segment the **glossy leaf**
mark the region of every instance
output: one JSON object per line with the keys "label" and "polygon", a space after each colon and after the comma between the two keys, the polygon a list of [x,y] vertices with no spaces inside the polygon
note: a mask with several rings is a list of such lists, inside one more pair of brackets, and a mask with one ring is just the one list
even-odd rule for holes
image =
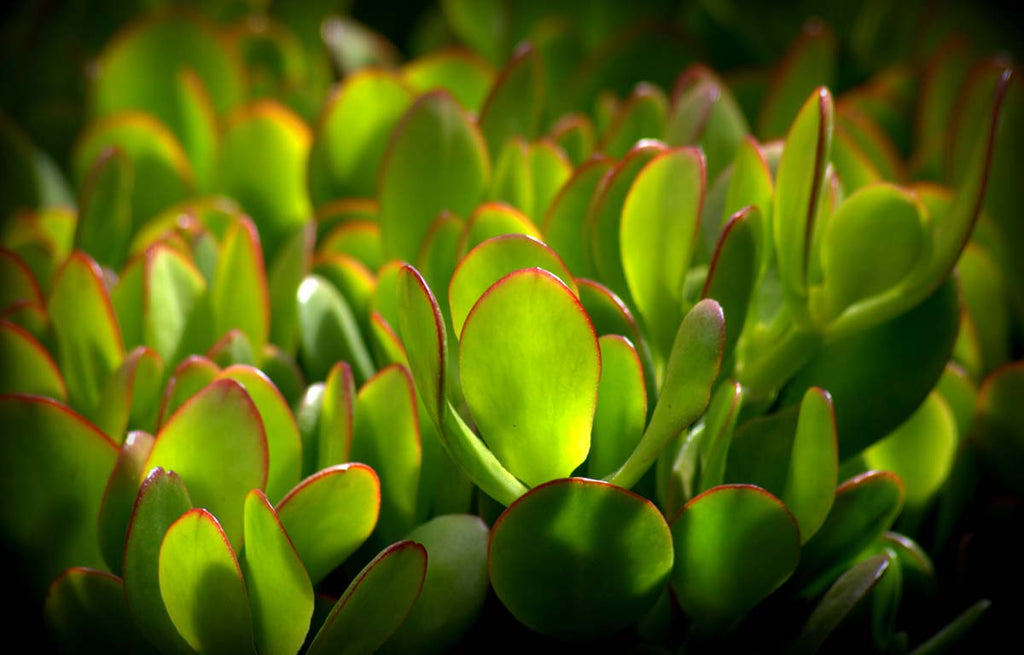
{"label": "glossy leaf", "polygon": [[124,354],[121,335],[98,265],[83,253],[75,253],[64,265],[55,279],[46,309],[51,317],[57,344],[57,358],[68,388],[68,398],[71,405],[87,413],[94,411],[98,404],[103,386],[122,360]]}
{"label": "glossy leaf", "polygon": [[642,439],[627,461],[606,479],[610,482],[629,488],[634,485],[653,464],[663,449],[688,426],[702,414],[710,401],[712,385],[720,370],[725,338],[724,320],[720,306],[712,300],[704,300],[697,304],[684,318],[678,329],[668,360],[658,400]]}
{"label": "glossy leaf", "polygon": [[74,248],[88,254],[100,264],[116,270],[120,269],[128,252],[129,240],[133,232],[131,199],[134,183],[134,165],[118,149],[113,148],[103,152],[90,169],[88,177],[85,182],[80,202],[81,210],[76,226]]}
{"label": "glossy leaf", "polygon": [[362,382],[373,375],[374,365],[363,341],[353,313],[346,301],[330,283],[315,274],[305,278],[299,288],[297,300],[301,343],[300,358],[312,381],[323,379],[334,364],[341,359],[351,364],[357,382]]}
{"label": "glossy leaf", "polygon": [[448,357],[446,328],[433,293],[417,270],[406,264],[400,271],[398,285],[399,329],[408,354],[410,369],[420,397],[435,424],[440,425],[447,403],[447,373]]}
{"label": "glossy leaf", "polygon": [[253,621],[245,584],[238,562],[226,536],[216,518],[205,509],[198,508],[186,512],[168,528],[161,545],[158,564],[160,592],[172,621],[180,634],[191,647],[200,652],[218,652],[253,651]]}
{"label": "glossy leaf", "polygon": [[758,275],[759,238],[765,218],[756,207],[748,206],[733,215],[726,224],[716,247],[700,297],[715,299],[722,308],[726,319],[726,336],[725,351],[726,357],[732,353],[743,329]]}
{"label": "glossy leaf", "polygon": [[148,472],[143,468],[151,450],[154,440],[153,436],[144,432],[137,431],[128,434],[121,448],[115,465],[105,489],[99,511],[98,520],[100,547],[108,569],[117,575],[121,575],[125,549],[125,543],[133,509],[141,486]]}
{"label": "glossy leaf", "polygon": [[381,509],[376,534],[383,543],[394,543],[415,526],[415,514],[422,458],[422,450],[418,425],[415,390],[408,370],[401,366],[393,365],[383,369],[361,388],[356,398],[351,459],[370,465],[380,478],[381,496]]}
{"label": "glossy leaf", "polygon": [[663,355],[668,353],[681,318],[681,301],[684,276],[687,270],[697,234],[705,184],[705,166],[702,154],[698,150],[686,148],[667,152],[652,159],[637,175],[622,206],[619,238],[622,267],[631,295],[651,337],[653,347]]}
{"label": "glossy leaf", "polygon": [[259,411],[242,385],[232,379],[222,379],[210,383],[177,410],[160,429],[145,468],[161,467],[178,473],[187,486],[194,503],[215,513],[232,544],[242,544],[244,497],[252,488],[265,488],[268,472],[268,452],[267,439]]}
{"label": "glossy leaf", "polygon": [[668,101],[661,89],[651,84],[639,83],[620,108],[614,120],[598,145],[598,150],[615,159],[623,158],[638,141],[646,138],[660,138],[664,131],[668,109]]}
{"label": "glossy leaf", "polygon": [[420,596],[402,624],[381,648],[382,653],[442,653],[453,647],[472,627],[483,606],[490,587],[487,565],[488,526],[478,517],[467,515],[447,515],[438,517],[421,525],[411,532],[407,538],[424,546],[427,554],[427,568]]}
{"label": "glossy leaf", "polygon": [[495,78],[495,71],[489,63],[470,50],[451,48],[436,51],[415,59],[404,66],[401,72],[401,77],[416,93],[421,94],[440,88],[446,89],[450,93],[468,110],[478,112],[486,98]]}
{"label": "glossy leaf", "polygon": [[159,552],[165,533],[176,520],[192,508],[188,492],[180,477],[174,472],[156,468],[150,471],[139,490],[132,512],[124,547],[123,573],[125,584],[125,596],[135,622],[147,640],[164,651],[175,653],[189,653],[193,650],[184,641],[171,620],[160,592],[159,577]]}
{"label": "glossy leaf", "polygon": [[193,355],[182,361],[177,367],[171,376],[164,391],[164,395],[161,405],[158,426],[162,426],[181,405],[207,385],[215,380],[220,371],[219,367],[207,358],[200,355]]}
{"label": "glossy leaf", "polygon": [[645,426],[647,413],[647,394],[642,363],[633,346],[627,338],[619,335],[604,335],[598,339],[601,355],[601,370],[598,388],[598,399],[595,413],[586,473],[593,478],[599,478],[615,471],[631,454],[640,440]]}
{"label": "glossy leaf", "polygon": [[411,541],[401,541],[384,550],[362,570],[335,605],[307,650],[308,655],[327,653],[368,654],[376,651],[402,623],[419,596],[426,575],[427,555],[422,545]]}
{"label": "glossy leaf", "polygon": [[270,329],[270,301],[259,234],[252,222],[242,216],[228,232],[224,240],[211,289],[214,334],[219,338],[231,329],[239,329],[246,335],[255,353],[261,351],[268,338]]}
{"label": "glossy leaf", "polygon": [[811,388],[806,392],[800,407],[785,486],[780,497],[793,514],[801,530],[801,541],[805,542],[815,534],[827,517],[834,501],[838,472],[838,446],[834,411],[831,398],[827,391],[817,388]]}
{"label": "glossy leaf", "polygon": [[533,193],[533,205],[526,212],[538,226],[546,215],[553,200],[574,172],[573,166],[562,149],[546,138],[530,144],[528,162],[531,170]]}
{"label": "glossy leaf", "polygon": [[266,487],[266,496],[276,501],[281,499],[301,478],[302,446],[298,428],[290,408],[278,389],[261,370],[249,366],[235,365],[227,368],[220,373],[217,379],[231,379],[241,384],[257,409],[267,440],[268,469]]}
{"label": "glossy leaf", "polygon": [[797,297],[805,297],[816,218],[830,152],[833,118],[833,103],[831,94],[824,88],[818,88],[804,104],[788,132],[782,156],[778,168],[772,215],[774,246],[781,279],[786,289]]}
{"label": "glossy leaf", "polygon": [[672,584],[682,607],[693,620],[698,631],[714,633],[726,630],[738,619],[781,585],[795,570],[800,554],[800,535],[796,522],[783,503],[760,488],[750,485],[727,485],[713,488],[688,502],[671,524],[675,555]]}
{"label": "glossy leaf", "polygon": [[106,572],[77,566],[62,573],[50,586],[44,608],[44,614],[49,633],[61,646],[64,653],[87,653],[94,652],[117,653],[150,652],[147,645],[133,625],[124,596],[124,585],[122,580]]}
{"label": "glossy leaf", "polygon": [[671,534],[659,511],[648,500],[610,484],[579,478],[552,481],[530,491],[507,509],[493,526],[488,552],[491,581],[497,596],[520,622],[543,634],[572,639],[589,638],[610,634],[637,622],[654,604],[669,578],[673,561]]}
{"label": "glossy leaf", "polygon": [[377,523],[381,502],[379,479],[373,469],[361,464],[344,464],[322,470],[300,482],[276,507],[279,518],[301,558],[312,582],[316,584],[351,555],[367,539]]}
{"label": "glossy leaf", "polygon": [[106,383],[95,416],[95,425],[117,443],[122,442],[128,429],[154,430],[159,404],[164,364],[154,351],[145,347],[139,347],[131,352]]}
{"label": "glossy leaf", "polygon": [[267,280],[270,309],[270,324],[269,341],[282,347],[285,351],[293,353],[298,340],[298,327],[297,308],[295,300],[301,281],[312,272],[312,265],[315,234],[315,225],[311,222],[307,222],[293,233],[283,244],[267,272]]}
{"label": "glossy leaf", "polygon": [[452,277],[448,291],[452,324],[456,334],[460,334],[465,320],[473,306],[488,288],[506,275],[514,271],[529,268],[541,268],[555,275],[576,294],[576,285],[571,274],[557,254],[541,242],[529,236],[520,234],[509,234],[490,238],[472,249],[459,263]]}
{"label": "glossy leaf", "polygon": [[5,248],[0,248],[0,279],[4,279],[4,285],[0,292],[0,313],[19,302],[33,303],[39,305],[44,305],[42,292],[36,279],[32,272],[21,257],[14,252]]}
{"label": "glossy leaf", "polygon": [[543,93],[543,72],[539,54],[532,46],[524,44],[519,46],[497,78],[480,112],[479,123],[490,153],[500,153],[506,141],[516,134],[530,140],[536,136],[540,123]]}
{"label": "glossy leaf", "polygon": [[353,257],[359,261],[371,270],[375,271],[385,264],[382,250],[379,225],[376,221],[362,220],[351,220],[334,227],[326,236],[320,245],[320,253],[336,253]]}
{"label": "glossy leaf", "polygon": [[378,189],[382,241],[387,258],[414,261],[431,223],[444,209],[466,217],[481,198],[490,176],[489,160],[482,135],[455,100],[444,91],[435,91],[422,96],[410,107],[392,134],[388,151],[384,157]]}
{"label": "glossy leaf", "polygon": [[346,362],[338,362],[331,370],[327,377],[323,392],[323,400],[320,411],[319,429],[315,446],[317,466],[316,471],[349,461],[353,437],[356,390],[351,368]]}
{"label": "glossy leaf", "polygon": [[784,58],[775,74],[761,110],[758,131],[761,138],[766,140],[781,137],[798,113],[801,104],[816,86],[830,86],[833,82],[837,46],[835,34],[819,21],[809,21]]}
{"label": "glossy leaf", "polygon": [[117,458],[117,446],[80,416],[53,400],[37,396],[3,395],[0,399],[0,425],[4,426],[4,438],[0,440],[0,493],[18,502],[5,503],[0,510],[4,549],[12,555],[34,590],[41,596],[48,583],[65,569],[77,565],[102,568],[97,521],[103,491]]}
{"label": "glossy leaf", "polygon": [[487,240],[498,236],[512,234],[523,234],[539,240],[543,237],[539,230],[525,214],[511,206],[500,203],[485,203],[474,210],[467,222],[459,242],[459,252],[466,252]]}
{"label": "glossy leaf", "polygon": [[257,650],[268,655],[292,655],[299,651],[306,636],[313,611],[313,588],[302,562],[276,513],[262,492],[254,489],[246,497],[244,522],[245,544],[243,569],[249,597]]}
{"label": "glossy leaf", "polygon": [[591,427],[597,400],[600,355],[593,327],[573,293],[554,276],[540,269],[527,269],[510,274],[490,288],[476,304],[465,322],[460,343],[460,364],[462,385],[471,413],[489,447],[514,475],[531,485],[566,476],[585,459],[589,447]]}
{"label": "glossy leaf", "polygon": [[63,402],[67,401],[67,390],[60,371],[48,352],[33,336],[21,327],[2,319],[0,323],[0,361],[3,365],[0,369],[0,393],[21,393],[45,396]]}

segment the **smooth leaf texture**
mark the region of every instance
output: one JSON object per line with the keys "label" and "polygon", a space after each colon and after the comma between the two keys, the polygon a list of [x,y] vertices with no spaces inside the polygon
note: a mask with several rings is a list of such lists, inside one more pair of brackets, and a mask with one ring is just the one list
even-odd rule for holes
{"label": "smooth leaf texture", "polygon": [[568,639],[590,638],[610,634],[639,620],[653,605],[664,588],[673,565],[672,539],[664,519],[652,503],[626,490],[595,480],[573,478],[554,481],[531,490],[508,508],[494,524],[488,549],[491,582],[497,595],[517,619],[537,632]]}
{"label": "smooth leaf texture", "polygon": [[60,644],[63,652],[72,653],[135,653],[151,651],[132,623],[124,595],[124,585],[122,580],[106,572],[77,566],[62,573],[49,588],[44,607],[44,615],[50,635]]}
{"label": "smooth leaf texture", "polygon": [[133,233],[131,199],[134,183],[134,166],[116,147],[103,152],[89,171],[80,202],[81,212],[76,225],[74,249],[85,252],[100,264],[116,270],[120,269],[128,250],[129,240]]}
{"label": "smooth leaf texture", "polygon": [[342,295],[325,279],[317,275],[311,275],[304,279],[299,288],[297,299],[300,330],[301,360],[312,381],[324,379],[332,366],[339,360],[349,362],[357,382],[362,383],[374,374],[373,362],[361,335],[351,308]]}
{"label": "smooth leaf texture", "polygon": [[1018,464],[1024,451],[1022,440],[1024,421],[1024,408],[1020,402],[1021,392],[1024,388],[1024,364],[1017,362],[1000,367],[988,377],[979,391],[977,402],[976,437],[986,458],[1002,483],[1010,489],[1020,490],[1022,486]]}
{"label": "smooth leaf texture", "polygon": [[122,566],[125,553],[125,542],[135,502],[138,497],[140,487],[146,476],[147,471],[143,468],[151,450],[154,440],[153,436],[144,432],[131,432],[125,439],[105,489],[99,510],[98,523],[100,546],[107,568],[116,575],[122,575]]}
{"label": "smooth leaf texture", "polygon": [[49,397],[62,402],[67,401],[67,390],[60,371],[48,352],[30,333],[16,324],[3,320],[0,324],[0,362],[4,363],[0,369],[0,393],[15,393],[34,394]]}
{"label": "smooth leaf texture", "polygon": [[299,286],[304,278],[312,272],[313,253],[315,242],[315,225],[311,222],[306,222],[286,239],[267,271],[268,291],[270,306],[270,327],[269,340],[292,354],[298,341],[298,329],[297,306],[295,300]]}
{"label": "smooth leaf texture", "polygon": [[211,290],[214,336],[219,338],[232,329],[238,329],[246,335],[254,353],[260,353],[269,336],[270,326],[270,300],[260,240],[261,234],[247,217],[239,217],[236,223],[228,230],[221,249]]}
{"label": "smooth leaf texture", "polygon": [[668,108],[668,101],[661,89],[653,84],[639,83],[619,109],[615,118],[598,145],[599,150],[612,158],[619,159],[626,155],[637,142],[645,138],[660,138],[664,132]]}
{"label": "smooth leaf texture", "polygon": [[156,468],[150,471],[139,490],[132,512],[124,547],[123,572],[126,599],[135,623],[148,641],[163,651],[182,654],[193,652],[178,632],[168,614],[160,591],[159,578],[159,552],[164,537],[169,527],[192,507],[188,492],[180,477],[174,472]]}
{"label": "smooth leaf texture", "polygon": [[750,485],[726,485],[713,488],[689,501],[671,523],[675,560],[672,576],[672,584],[682,607],[693,620],[697,629],[706,633],[725,631],[738,619],[781,585],[795,570],[800,554],[800,536],[796,521],[781,501],[758,487]]}
{"label": "smooth leaf texture", "polygon": [[606,158],[596,158],[581,164],[551,202],[542,222],[545,243],[558,253],[571,271],[578,277],[592,275],[592,268],[589,244],[584,240],[587,210],[590,200],[601,181],[612,167],[614,162]]}
{"label": "smooth leaf texture", "polygon": [[777,173],[773,207],[774,245],[781,280],[787,290],[798,298],[806,297],[812,245],[819,202],[823,192],[826,165],[829,159],[834,111],[832,97],[828,90],[823,87],[816,90],[804,104],[788,132]]}
{"label": "smooth leaf texture", "polygon": [[75,253],[66,262],[56,276],[47,305],[56,337],[58,362],[67,384],[69,404],[89,416],[97,407],[103,386],[122,360],[124,356],[121,334],[98,265],[83,253]]}
{"label": "smooth leaf texture", "polygon": [[769,90],[764,99],[758,123],[758,133],[763,140],[782,137],[787,127],[791,125],[802,103],[815,86],[827,86],[833,83],[837,47],[836,36],[821,21],[811,20],[805,24],[802,32],[794,42],[776,71]]}
{"label": "smooth leaf texture", "polygon": [[4,433],[0,443],[0,494],[17,502],[5,502],[0,509],[5,551],[11,552],[40,597],[51,580],[66,568],[78,565],[102,568],[97,527],[100,504],[106,482],[115,465],[118,451],[114,443],[80,416],[53,400],[36,396],[4,395],[0,398],[0,420]]}
{"label": "smooth leaf texture", "polygon": [[514,271],[529,268],[541,268],[555,275],[574,292],[578,294],[573,277],[557,254],[540,241],[524,234],[509,234],[491,238],[476,246],[460,261],[453,274],[448,291],[452,325],[456,334],[461,334],[464,322],[473,306],[486,290],[503,277]]}
{"label": "smooth leaf texture", "polygon": [[419,596],[427,571],[427,553],[423,546],[411,541],[402,541],[390,546],[375,557],[358,575],[332,609],[307,651],[308,655],[316,655],[324,653],[367,654],[375,652],[380,646],[402,623]]}
{"label": "smooth leaf texture", "polygon": [[205,509],[197,508],[187,512],[170,526],[161,544],[159,558],[159,579],[160,591],[170,617],[178,631],[190,646],[200,653],[254,652],[253,624],[245,583],[235,555],[216,518]]}
{"label": "smooth leaf texture", "polygon": [[262,492],[254,489],[246,496],[244,521],[245,545],[243,567],[253,621],[255,640],[258,652],[267,655],[293,655],[299,651],[305,639],[313,611],[313,589],[308,575],[298,554],[272,506]]}
{"label": "smooth leaf texture", "polygon": [[376,473],[364,464],[344,464],[322,470],[307,478],[294,488],[276,507],[279,518],[301,558],[312,582],[316,584],[351,555],[369,536],[377,523],[381,502],[380,482]]}
{"label": "smooth leaf texture", "polygon": [[[21,302],[39,305],[44,305],[43,294],[34,275],[23,259],[16,253],[5,248],[0,248],[0,278],[5,282],[0,292],[0,312],[5,312],[17,303]],[[5,242],[8,234],[4,234]]]}
{"label": "smooth leaf texture", "polygon": [[701,296],[716,300],[722,308],[726,319],[726,335],[725,352],[726,356],[731,354],[745,324],[747,313],[758,275],[758,262],[759,240],[764,218],[756,207],[745,207],[729,219],[716,246]]}
{"label": "smooth leaf texture", "polygon": [[487,563],[488,527],[479,517],[462,514],[437,517],[419,526],[408,535],[408,539],[422,545],[427,551],[427,570],[420,595],[406,619],[382,647],[382,653],[443,653],[456,645],[461,637],[472,628],[488,594],[489,586]]}
{"label": "smooth leaf texture", "polygon": [[356,397],[351,459],[367,464],[379,475],[381,490],[380,515],[377,526],[377,536],[385,545],[401,538],[415,526],[415,514],[422,458],[415,391],[409,370],[399,365],[392,365],[383,369],[363,386]]}
{"label": "smooth leaf texture", "polygon": [[172,374],[165,388],[158,422],[158,426],[162,426],[181,405],[207,385],[215,380],[220,371],[219,367],[207,358],[200,355],[194,355],[187,358],[180,363]]}
{"label": "smooth leaf texture", "polygon": [[319,429],[315,446],[317,466],[316,471],[349,461],[353,437],[356,390],[351,368],[346,362],[338,362],[331,370],[325,382],[321,407]]}
{"label": "smooth leaf texture", "polygon": [[614,484],[629,488],[635,484],[653,464],[664,448],[688,426],[703,413],[711,398],[711,388],[720,370],[725,338],[724,320],[720,306],[712,300],[702,300],[688,313],[679,327],[669,356],[659,397],[641,441],[625,463],[606,479]]}
{"label": "smooth leaf texture", "polygon": [[122,443],[127,429],[154,430],[161,389],[160,385],[163,377],[163,362],[153,350],[143,346],[133,350],[106,383],[95,416],[95,424],[116,443]]}
{"label": "smooth leaf texture", "polygon": [[496,79],[480,112],[479,124],[486,141],[489,152],[493,155],[500,153],[508,139],[516,135],[531,139],[536,136],[540,123],[543,95],[543,73],[541,59],[536,49],[527,44],[521,44]]}
{"label": "smooth leaf texture", "polygon": [[503,203],[491,202],[480,205],[470,216],[459,241],[459,252],[465,252],[493,237],[510,234],[523,234],[539,240],[543,237],[539,230],[533,223],[526,214],[511,206]]}
{"label": "smooth leaf texture", "polygon": [[414,262],[432,222],[444,209],[460,216],[468,216],[481,198],[491,176],[486,146],[480,132],[455,100],[445,91],[435,91],[424,95],[415,101],[393,132],[388,151],[385,155],[378,185],[381,235],[386,257]]}
{"label": "smooth leaf texture", "polygon": [[540,269],[527,269],[510,274],[491,287],[475,305],[465,323],[460,344],[460,373],[466,401],[485,442],[509,471],[531,486],[568,475],[586,458],[597,397],[597,388],[600,371],[600,354],[594,329],[574,294],[553,275]]}
{"label": "smooth leaf texture", "polygon": [[160,430],[145,468],[159,467],[177,472],[188,487],[193,503],[214,512],[232,544],[242,545],[244,498],[252,488],[265,488],[268,471],[268,450],[265,429],[258,410],[243,386],[233,379],[222,379],[210,383],[177,410]]}
{"label": "smooth leaf texture", "polygon": [[433,52],[409,62],[401,70],[401,79],[419,95],[439,88],[448,90],[467,110],[478,112],[484,101],[493,83],[496,73],[491,65],[471,50],[456,48],[450,48]]}
{"label": "smooth leaf texture", "polygon": [[601,355],[601,371],[598,389],[598,399],[594,420],[586,471],[591,478],[598,478],[610,474],[628,458],[640,440],[645,426],[647,413],[647,394],[642,363],[631,342],[625,337],[618,335],[603,335],[598,339]]}
{"label": "smooth leaf texture", "polygon": [[281,393],[261,370],[249,366],[237,365],[226,368],[217,379],[231,379],[241,384],[257,409],[266,435],[268,463],[266,494],[272,501],[279,501],[301,478],[302,446],[300,434],[292,412]]}

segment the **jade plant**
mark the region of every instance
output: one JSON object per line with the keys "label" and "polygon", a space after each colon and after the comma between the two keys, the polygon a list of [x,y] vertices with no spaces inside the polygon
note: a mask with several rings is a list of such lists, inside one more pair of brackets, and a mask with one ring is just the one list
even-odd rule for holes
{"label": "jade plant", "polygon": [[19,103],[0,115],[4,202],[0,203],[0,541],[12,571],[18,633],[64,652],[474,652],[499,643],[621,651],[698,652],[715,650],[937,652],[1001,635],[1015,606],[1024,454],[1024,292],[1014,173],[1024,132],[1024,90],[1010,58],[984,58],[937,20],[913,48],[894,42],[882,7],[866,6],[851,29],[841,13],[803,24],[798,36],[761,16],[771,38],[753,43],[750,25],[702,7],[594,2],[571,14],[543,3],[447,0],[425,10],[409,42],[398,44],[342,10],[313,3],[219,3],[206,9],[148,8],[133,16],[102,15],[76,39],[91,53],[62,129],[44,134]]}

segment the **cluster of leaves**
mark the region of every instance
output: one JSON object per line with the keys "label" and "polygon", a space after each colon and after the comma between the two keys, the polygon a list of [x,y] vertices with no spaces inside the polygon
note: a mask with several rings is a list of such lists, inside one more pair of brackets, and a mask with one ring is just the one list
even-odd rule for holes
{"label": "cluster of leaves", "polygon": [[[917,59],[880,69],[867,81],[834,96],[842,52],[867,53],[862,40],[810,22],[777,65],[723,77],[702,63],[681,28],[615,2],[586,3],[587,12],[563,14],[543,4],[448,0],[425,18],[417,38],[427,52],[403,62],[397,48],[365,26],[307,3],[279,3],[268,12],[223,2],[211,16],[157,9],[119,27],[90,65],[85,123],[60,167],[9,120],[0,116],[4,194],[0,246],[0,536],[28,611],[45,615],[45,637],[71,652],[437,652],[492,640],[590,640],[660,649],[732,647],[749,639],[764,648],[811,652],[833,643],[888,652],[945,648],[967,635],[991,602],[968,584],[951,595],[935,561],[981,562],[992,553],[992,519],[1020,509],[1024,439],[1024,277],[1012,174],[1024,133],[1024,87],[1004,60],[980,60],[961,42],[924,43]],[[725,25],[698,11],[686,24],[713,39]]]}

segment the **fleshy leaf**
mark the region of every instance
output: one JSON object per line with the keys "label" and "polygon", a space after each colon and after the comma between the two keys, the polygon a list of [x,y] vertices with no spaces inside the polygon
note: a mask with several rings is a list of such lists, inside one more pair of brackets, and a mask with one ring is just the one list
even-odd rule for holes
{"label": "fleshy leaf", "polygon": [[370,379],[374,372],[373,362],[363,341],[353,313],[345,299],[329,282],[315,274],[305,278],[299,288],[297,296],[301,343],[300,358],[311,380],[323,380],[336,361],[343,360],[351,364],[357,383]]}
{"label": "fleshy leaf", "polygon": [[409,371],[401,365],[392,365],[383,369],[363,386],[356,397],[351,459],[370,465],[379,476],[381,489],[381,508],[377,531],[378,538],[385,544],[398,540],[415,526],[415,514],[422,457],[415,391]]}
{"label": "fleshy leaf", "polygon": [[537,632],[562,638],[578,639],[610,634],[642,619],[664,589],[673,565],[672,537],[662,515],[649,501],[620,487],[593,480],[574,478],[549,482],[528,492],[505,511],[493,526],[488,551],[491,581],[498,597],[518,620]]}
{"label": "fleshy leaf", "polygon": [[540,56],[531,45],[521,44],[497,77],[481,110],[479,123],[490,153],[500,153],[505,144],[512,136],[519,135],[529,140],[535,137],[540,125],[543,91],[543,74]]}
{"label": "fleshy leaf", "polygon": [[120,450],[115,466],[107,483],[100,506],[98,521],[100,547],[109,570],[121,576],[125,549],[126,538],[134,506],[146,474],[144,467],[154,442],[154,437],[148,433],[137,431],[128,434]]}
{"label": "fleshy leaf", "polygon": [[302,562],[280,520],[264,494],[255,488],[247,496],[245,506],[245,544],[243,568],[251,608],[257,651],[267,655],[293,655],[299,651],[306,636],[313,611],[313,588]]}
{"label": "fleshy leaf", "polygon": [[50,581],[65,569],[75,565],[102,568],[97,522],[103,490],[117,459],[117,445],[80,416],[55,401],[37,396],[3,395],[0,399],[0,423],[4,431],[0,444],[0,490],[4,497],[18,500],[0,506],[0,523],[3,527],[4,549],[12,555],[40,598]]}
{"label": "fleshy leaf", "polygon": [[351,368],[346,362],[338,362],[331,370],[325,382],[321,407],[319,429],[315,446],[317,466],[317,471],[353,460],[350,456],[353,437],[356,390]]}
{"label": "fleshy leaf", "polygon": [[1001,482],[1010,489],[1019,491],[1022,487],[1020,473],[1020,462],[1024,460],[1024,408],[1020,400],[1024,387],[1024,363],[1018,361],[1004,366],[991,373],[985,381],[978,393],[977,404],[976,435],[981,451]]}
{"label": "fleshy leaf", "polygon": [[166,531],[181,516],[192,508],[188,492],[180,477],[174,472],[156,468],[148,474],[139,491],[132,512],[124,548],[123,571],[125,586],[125,595],[135,623],[148,641],[166,652],[186,654],[192,652],[173,624],[162,599],[159,583],[159,550]]}
{"label": "fleshy leaf", "polygon": [[75,253],[66,262],[55,278],[47,307],[56,336],[58,361],[67,384],[69,403],[89,415],[98,405],[103,386],[124,357],[121,335],[98,265],[83,253]]}
{"label": "fleshy leaf", "polygon": [[295,300],[299,286],[304,278],[311,273],[315,235],[315,225],[311,222],[307,222],[293,233],[283,244],[267,272],[269,303],[270,301],[270,326],[269,341],[278,345],[287,352],[294,353],[298,338],[298,328],[297,307]]}
{"label": "fleshy leaf", "polygon": [[0,323],[0,360],[3,364],[0,368],[0,393],[19,393],[41,395],[63,402],[67,401],[67,390],[61,373],[48,352],[33,336],[21,327],[2,319]]}
{"label": "fleshy leaf", "polygon": [[162,426],[182,404],[207,385],[215,380],[220,371],[219,367],[207,358],[200,355],[192,355],[181,362],[174,371],[165,389],[158,422],[158,427]]}
{"label": "fleshy leaf", "polygon": [[217,513],[225,532],[233,544],[241,544],[243,525],[244,497],[252,488],[265,488],[268,471],[268,449],[265,429],[256,406],[242,385],[232,379],[220,379],[209,384],[178,409],[160,429],[145,468],[159,467],[177,472],[188,487],[193,503]]}
{"label": "fleshy leaf", "polygon": [[432,222],[444,209],[466,217],[478,203],[487,187],[490,170],[486,146],[480,132],[455,100],[443,90],[422,95],[408,110],[392,134],[390,145],[383,162],[378,187],[381,233],[385,254],[389,259],[414,261]]}
{"label": "fleshy leaf", "polygon": [[468,406],[485,442],[510,471],[530,486],[569,475],[586,457],[595,407],[600,366],[600,354],[594,329],[573,293],[553,275],[540,269],[526,269],[509,274],[489,289],[474,306],[464,325],[460,345],[461,382]]}
{"label": "fleshy leaf", "polygon": [[372,532],[377,522],[381,503],[379,478],[372,469],[362,464],[344,464],[322,470],[300,482],[276,507],[278,515],[301,558],[314,586],[360,547]]}
{"label": "fleshy leaf", "polygon": [[829,86],[833,81],[837,46],[835,35],[822,22],[813,20],[805,25],[803,31],[793,44],[776,72],[760,113],[758,134],[764,140],[782,137],[787,128],[793,121],[801,104],[815,86]]}
{"label": "fleshy leaf", "polygon": [[637,142],[645,138],[660,138],[665,130],[666,119],[668,112],[668,101],[660,87],[646,83],[639,83],[619,109],[614,120],[598,145],[598,150],[615,159],[623,158]]}
{"label": "fleshy leaf", "polygon": [[424,523],[411,532],[407,538],[422,545],[427,550],[427,570],[420,596],[406,619],[382,647],[382,653],[442,653],[456,645],[461,637],[471,629],[484,604],[490,586],[487,565],[488,526],[478,517],[469,515],[444,515]]}
{"label": "fleshy leaf", "polygon": [[200,652],[250,652],[254,650],[253,621],[245,584],[238,562],[227,538],[216,518],[205,509],[198,508],[186,512],[168,528],[161,545],[158,565],[160,591],[170,617],[178,631],[190,646]]}
{"label": "fleshy leaf", "polygon": [[478,113],[494,81],[496,73],[490,64],[470,50],[451,48],[433,52],[409,62],[401,70],[401,77],[418,95],[440,88],[446,89],[450,93],[468,110]]}
{"label": "fleshy leaf", "polygon": [[619,238],[622,267],[632,297],[650,335],[653,348],[664,356],[668,353],[681,318],[682,292],[683,282],[696,241],[705,185],[705,165],[702,153],[695,149],[683,148],[666,152],[652,159],[637,175],[622,206]]}
{"label": "fleshy leaf", "polygon": [[672,584],[681,605],[701,632],[710,633],[724,631],[788,579],[795,569],[800,555],[800,537],[796,521],[780,500],[758,487],[751,485],[726,485],[713,488],[689,501],[671,523],[676,560],[672,572]]}
{"label": "fleshy leaf", "polygon": [[116,147],[103,152],[90,169],[79,204],[81,208],[76,227],[74,248],[88,254],[100,264],[116,270],[120,269],[128,252],[129,240],[133,232],[131,198],[134,182],[134,165]]}
{"label": "fleshy leaf", "polygon": [[50,586],[43,611],[50,635],[61,645],[63,652],[74,653],[102,652],[107,653],[143,653],[151,651],[133,624],[124,595],[124,585],[122,579],[103,571],[78,567],[63,572]]}
{"label": "fleshy leaf", "polygon": [[219,338],[231,329],[239,329],[246,335],[254,353],[260,352],[267,341],[270,329],[270,300],[259,233],[248,218],[240,217],[230,229],[224,239],[211,290],[214,335]]}
{"label": "fleshy leaf", "polygon": [[449,286],[449,302],[452,324],[456,334],[460,334],[465,320],[473,306],[486,290],[503,277],[511,272],[527,268],[541,268],[555,275],[576,294],[576,285],[571,274],[557,254],[541,242],[529,236],[520,234],[509,234],[490,238],[472,249],[457,265]]}
{"label": "fleshy leaf", "polygon": [[589,477],[598,478],[610,474],[628,458],[641,438],[646,421],[647,411],[647,394],[642,363],[633,346],[626,337],[618,335],[605,335],[598,338],[601,355],[601,370],[598,391],[598,400],[595,412],[587,470]]}
{"label": "fleshy leaf", "polygon": [[745,324],[747,312],[758,276],[758,243],[764,218],[756,207],[748,206],[731,217],[726,225],[716,246],[701,296],[714,299],[720,304],[726,317],[726,334],[725,353],[728,357],[732,352]]}
{"label": "fleshy leaf", "polygon": [[374,653],[403,622],[419,596],[426,575],[427,555],[422,545],[411,541],[401,541],[390,546],[375,557],[359,574],[336,603],[307,650],[308,655],[317,655],[325,653],[366,654]]}
{"label": "fleshy leaf", "polygon": [[487,240],[498,236],[510,234],[523,234],[539,240],[543,237],[539,230],[533,223],[526,214],[511,206],[502,203],[490,202],[481,205],[470,215],[459,242],[459,252],[466,252]]}
{"label": "fleshy leaf", "polygon": [[122,443],[127,429],[154,430],[159,403],[163,373],[163,362],[152,349],[140,347],[132,351],[108,380],[95,415],[95,424],[116,443]]}

